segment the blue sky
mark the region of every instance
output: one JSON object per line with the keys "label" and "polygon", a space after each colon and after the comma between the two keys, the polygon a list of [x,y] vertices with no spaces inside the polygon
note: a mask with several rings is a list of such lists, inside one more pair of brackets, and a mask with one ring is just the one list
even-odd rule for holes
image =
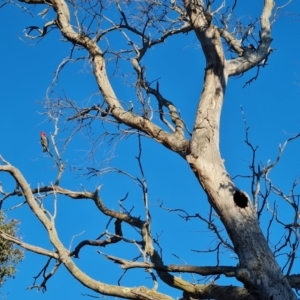
{"label": "blue sky", "polygon": [[[7,6],[0,10],[1,25],[1,68],[0,113],[1,133],[0,154],[12,164],[19,168],[32,187],[53,182],[57,173],[48,155],[42,153],[38,134],[42,129],[49,134],[54,130],[53,125],[41,114],[44,110],[42,103],[57,66],[69,53],[70,45],[62,42],[58,31],[53,31],[37,44],[24,38],[23,29],[30,25],[42,24],[43,20],[30,17],[13,6]],[[273,27],[273,52],[268,61],[268,66],[260,70],[258,79],[243,89],[244,83],[254,75],[255,71],[250,72],[239,78],[230,78],[225,99],[221,125],[221,152],[228,170],[232,177],[239,174],[249,174],[249,165],[251,153],[245,144],[245,130],[240,106],[244,110],[251,142],[258,147],[258,162],[266,163],[276,158],[279,144],[300,131],[300,57],[300,28],[299,17],[281,12]],[[214,235],[208,231],[206,225],[196,220],[187,222],[159,207],[161,202],[168,208],[182,208],[192,214],[199,213],[205,217],[209,211],[206,198],[187,164],[178,156],[152,141],[143,138],[143,154],[142,159],[149,189],[151,215],[153,219],[152,232],[154,236],[158,235],[165,263],[200,265],[215,265],[215,256],[210,253],[197,253],[190,250],[206,250],[214,247],[216,242]],[[144,218],[142,207],[142,193],[132,181],[119,174],[109,174],[88,179],[71,171],[72,167],[107,166],[105,162],[110,159],[110,164],[140,177],[135,157],[138,153],[137,138],[132,136],[119,142],[113,153],[106,143],[98,146],[94,161],[88,158],[91,142],[84,132],[78,134],[71,142],[62,157],[68,165],[60,185],[68,189],[81,190],[81,184],[89,191],[102,184],[101,195],[108,208],[120,209],[118,202],[129,191],[129,196],[125,203],[127,209],[134,207],[133,214]],[[204,64],[201,50],[195,36],[191,34],[173,38],[163,45],[155,47],[146,58],[149,63],[147,70],[148,79],[160,78],[161,92],[177,106],[188,126],[192,128],[195,111],[202,87]],[[27,252],[25,259],[18,267],[18,272],[15,279],[9,279],[3,289],[3,294],[9,294],[8,299],[81,299],[83,294],[94,294],[73,279],[62,267],[48,283],[46,293],[26,290],[46,262],[46,258]],[[65,197],[60,197],[58,203],[58,216],[56,222],[60,237],[67,248],[83,239],[95,239],[104,231],[107,221],[90,201],[72,201]],[[122,272],[120,268],[104,259],[96,250],[128,259],[138,256],[138,251],[131,246],[123,243],[102,249],[84,248],[76,262],[89,276],[115,285]],[[82,105],[100,102],[98,96],[89,97],[98,90],[87,61],[70,65],[62,72],[56,90]],[[275,184],[288,193],[294,180],[299,176],[300,161],[299,157],[300,139],[289,144],[278,166],[270,174]],[[25,205],[19,209],[7,212],[9,218],[21,219],[20,235],[26,242],[52,249],[44,230]],[[153,286],[149,275],[141,270],[128,272],[121,281],[122,285],[136,286],[140,284]],[[260,8],[242,3],[238,8],[242,20],[255,19]],[[132,90],[121,85],[122,77],[113,78],[118,97],[125,101],[132,99]],[[234,253],[222,248],[221,265],[233,265],[237,263]],[[279,216],[289,223],[290,209],[278,199],[280,209]],[[8,192],[15,186],[7,175],[0,174],[0,180]],[[284,11],[300,14],[300,3],[295,0]],[[242,189],[250,193],[250,181],[238,179],[236,183]],[[62,130],[69,125],[61,119],[59,138],[67,137],[69,130]],[[175,297],[180,296],[180,292],[171,291],[161,283],[159,290]],[[275,227],[271,237],[274,244],[284,232]],[[131,228],[123,227],[127,238],[138,239],[137,235]],[[92,130],[93,139],[100,134],[101,126],[95,123]],[[3,205],[5,210],[22,199],[13,199]],[[236,284],[230,280],[222,277],[218,284]],[[262,226],[265,231],[270,214],[266,213]],[[53,199],[48,198],[45,205],[51,210],[53,206]],[[293,273],[299,273],[300,262],[295,261]],[[187,279],[193,281],[191,276],[183,275]],[[278,1],[278,5],[282,5],[284,1]],[[43,10],[37,7],[36,12]]]}

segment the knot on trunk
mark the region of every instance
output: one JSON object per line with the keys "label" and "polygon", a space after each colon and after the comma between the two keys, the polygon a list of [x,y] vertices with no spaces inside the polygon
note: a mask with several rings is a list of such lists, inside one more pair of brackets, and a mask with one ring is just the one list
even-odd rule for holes
{"label": "knot on trunk", "polygon": [[247,268],[241,267],[236,270],[236,278],[243,283],[247,287],[253,286],[254,282],[253,281],[253,277],[252,279],[251,273]]}

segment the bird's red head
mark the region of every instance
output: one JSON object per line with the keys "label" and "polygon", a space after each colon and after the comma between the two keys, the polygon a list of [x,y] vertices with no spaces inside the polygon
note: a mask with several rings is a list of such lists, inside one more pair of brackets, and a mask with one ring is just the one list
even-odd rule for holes
{"label": "bird's red head", "polygon": [[40,135],[45,137],[46,135],[44,131],[42,131],[41,130]]}

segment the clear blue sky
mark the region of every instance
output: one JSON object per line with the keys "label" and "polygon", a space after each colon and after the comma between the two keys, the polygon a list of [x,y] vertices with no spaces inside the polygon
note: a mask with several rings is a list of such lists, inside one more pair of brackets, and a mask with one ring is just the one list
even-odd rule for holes
{"label": "clear blue sky", "polygon": [[[58,31],[53,31],[37,45],[32,41],[25,39],[22,32],[25,27],[42,23],[49,20],[34,19],[10,5],[0,10],[1,25],[1,66],[0,113],[1,133],[0,154],[12,164],[19,168],[32,187],[53,182],[56,174],[51,159],[42,153],[38,134],[42,129],[49,134],[53,131],[53,124],[39,114],[45,110],[41,104],[45,98],[46,90],[52,80],[57,66],[69,53],[70,45],[62,42]],[[250,131],[250,138],[254,145],[259,145],[258,162],[266,163],[276,157],[279,144],[300,131],[300,17],[281,13],[273,27],[273,52],[268,61],[268,66],[261,70],[258,79],[243,89],[244,83],[256,73],[251,71],[240,78],[230,78],[222,115],[220,148],[227,168],[232,177],[238,174],[249,174],[249,163],[252,155],[244,143],[245,131],[240,107],[242,104]],[[183,264],[173,253],[190,265],[215,265],[215,258],[213,254],[195,253],[190,250],[206,250],[215,246],[215,238],[200,221],[186,222],[175,215],[158,208],[161,200],[167,208],[182,208],[192,214],[198,212],[205,217],[209,210],[206,198],[188,166],[180,157],[152,141],[143,139],[143,160],[149,191],[151,215],[153,219],[152,232],[154,236],[159,235],[165,263]],[[190,34],[168,40],[164,45],[155,47],[149,54],[148,80],[159,78],[162,93],[176,105],[191,129],[195,110],[202,87],[204,64],[201,50],[195,36]],[[87,159],[91,143],[84,134],[79,133],[69,145],[62,158],[68,163],[61,184],[65,188],[80,190],[82,185],[88,190],[93,190],[102,183],[101,197],[109,208],[119,209],[118,201],[129,191],[129,197],[126,203],[127,210],[134,206],[133,215],[144,217],[142,207],[143,202],[141,192],[130,180],[120,175],[110,174],[88,180],[71,171],[71,167],[93,166],[100,169],[100,162],[111,157],[107,144],[98,147],[94,161]],[[18,272],[15,279],[9,279],[2,292],[9,295],[8,299],[82,299],[81,293],[96,295],[77,282],[61,267],[57,274],[48,282],[46,293],[26,290],[48,259],[26,252],[25,260],[18,266]],[[73,201],[60,196],[56,223],[60,237],[67,248],[75,245],[82,239],[95,239],[104,231],[107,221],[90,201]],[[102,249],[84,248],[76,263],[93,278],[114,284],[123,272],[119,267],[108,262],[95,250],[129,259],[139,255],[136,249],[123,243]],[[61,75],[57,91],[80,103],[99,103],[96,95],[88,102],[90,96],[97,88],[88,62],[68,66]],[[300,140],[289,145],[279,165],[270,175],[275,183],[288,193],[292,183],[300,174]],[[52,249],[44,229],[24,205],[19,209],[7,212],[9,217],[21,220],[20,235],[26,242]],[[121,168],[135,175],[139,175],[135,156],[138,152],[136,136],[121,141],[112,155],[111,165]],[[136,286],[142,284],[151,287],[152,283],[147,273],[141,270],[128,272],[121,282],[122,285]],[[241,20],[255,19],[259,10],[244,2],[237,5]],[[221,256],[221,265],[235,265],[237,261],[233,253],[223,249]],[[118,97],[125,100],[131,99],[132,93],[125,87],[121,88],[118,77],[115,84]],[[14,188],[13,182],[6,176],[0,173],[0,179],[7,191]],[[295,0],[284,11],[300,14],[300,2]],[[289,222],[289,209],[279,201],[280,217]],[[238,179],[237,184],[243,190],[250,191],[250,181]],[[173,297],[180,297],[180,292],[170,291],[160,282],[160,292],[168,291]],[[127,238],[139,238],[133,230],[123,228]],[[94,124],[93,137],[100,133],[101,125]],[[12,199],[4,208],[20,203],[21,199]],[[284,233],[274,230],[272,243]],[[292,273],[299,273],[300,264],[297,260]],[[48,198],[45,205],[51,209],[53,200]],[[222,278],[218,283],[229,284],[234,282]],[[68,131],[60,130],[60,138],[67,136]],[[69,127],[62,121],[60,128]],[[187,279],[193,281],[191,276],[183,275]],[[265,231],[267,222],[262,222]],[[278,1],[279,6],[286,1]],[[38,12],[44,8],[36,7]]]}

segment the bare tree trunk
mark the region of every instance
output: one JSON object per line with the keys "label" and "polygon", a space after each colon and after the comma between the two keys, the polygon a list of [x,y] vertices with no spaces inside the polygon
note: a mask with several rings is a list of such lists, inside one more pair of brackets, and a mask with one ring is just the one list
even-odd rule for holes
{"label": "bare tree trunk", "polygon": [[263,235],[248,195],[236,188],[225,168],[219,149],[219,135],[220,117],[228,76],[228,69],[219,33],[209,22],[206,15],[189,1],[185,1],[186,6],[196,33],[201,43],[206,59],[206,65],[204,86],[199,104],[195,121],[193,134],[190,145],[191,153],[186,158],[200,183],[206,193],[211,204],[219,215],[230,237],[240,261],[237,273],[237,279],[241,281],[253,296],[259,299],[271,299],[275,300],[290,299],[297,299],[283,275]]}

